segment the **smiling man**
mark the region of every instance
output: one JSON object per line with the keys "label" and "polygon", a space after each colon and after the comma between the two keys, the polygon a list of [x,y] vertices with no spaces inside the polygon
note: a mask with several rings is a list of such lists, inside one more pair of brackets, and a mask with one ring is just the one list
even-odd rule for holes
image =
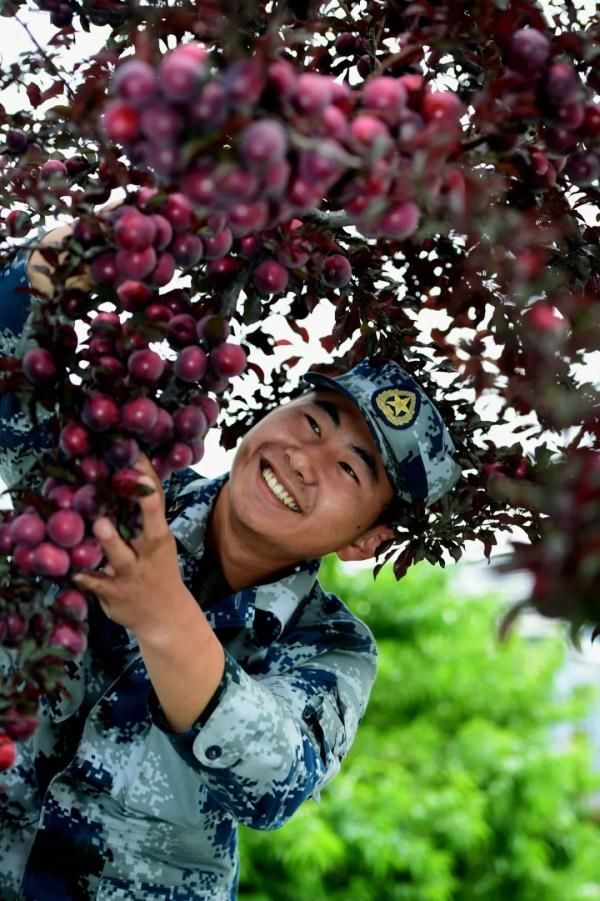
{"label": "smiling man", "polygon": [[[0,897],[41,901],[77,899],[149,899],[230,901],[238,895],[237,823],[268,830],[281,825],[336,774],[363,717],[376,671],[376,650],[370,630],[339,599],[323,591],[317,580],[320,557],[334,551],[344,560],[367,560],[394,532],[387,512],[395,500],[433,502],[453,487],[459,474],[452,441],[437,409],[417,382],[395,363],[364,362],[336,380],[309,372],[306,393],[269,414],[242,439],[230,473],[209,481],[186,469],[162,484],[144,455],[135,466],[155,491],[140,500],[143,527],[139,536],[127,544],[104,517],[92,526],[107,556],[102,571],[83,574],[78,584],[91,596],[89,649],[70,668],[64,696],[43,701],[38,732],[20,747],[21,755],[0,798]],[[26,472],[31,456],[22,421],[3,395],[2,473]],[[0,332],[9,343],[16,329],[13,273],[0,275]],[[26,310],[17,328],[27,335]]]}

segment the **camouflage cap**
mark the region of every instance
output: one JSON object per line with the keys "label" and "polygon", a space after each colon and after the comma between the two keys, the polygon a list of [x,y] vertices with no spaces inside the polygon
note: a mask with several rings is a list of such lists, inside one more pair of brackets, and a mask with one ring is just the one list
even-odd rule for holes
{"label": "camouflage cap", "polygon": [[455,446],[436,406],[415,379],[395,362],[389,361],[378,364],[365,360],[345,374],[332,378],[313,372],[306,373],[302,378],[317,388],[342,392],[357,405],[372,433],[388,476],[398,496],[410,502],[418,500],[431,504],[453,488],[461,472],[461,468],[454,458]]}

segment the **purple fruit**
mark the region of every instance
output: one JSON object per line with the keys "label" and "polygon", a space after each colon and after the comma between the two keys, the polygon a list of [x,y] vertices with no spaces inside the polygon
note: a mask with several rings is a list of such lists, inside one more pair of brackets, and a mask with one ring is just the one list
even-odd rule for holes
{"label": "purple fruit", "polygon": [[322,276],[324,282],[329,286],[335,288],[343,287],[350,283],[352,276],[352,270],[349,260],[344,256],[339,254],[335,254],[325,258]]}
{"label": "purple fruit", "polygon": [[195,318],[187,313],[182,313],[172,317],[169,322],[168,329],[168,336],[171,344],[177,347],[183,347],[196,343],[196,332],[197,326]]}
{"label": "purple fruit", "polygon": [[128,370],[133,379],[143,384],[152,385],[159,381],[164,371],[165,363],[157,352],[147,349],[136,351],[130,355],[127,364]]}
{"label": "purple fruit", "polygon": [[76,656],[84,652],[87,646],[87,639],[84,632],[73,624],[67,623],[61,623],[55,626],[50,635],[49,640],[50,645],[65,649],[73,655]]}
{"label": "purple fruit", "polygon": [[23,370],[29,381],[36,385],[43,385],[48,383],[54,379],[57,372],[57,368],[54,356],[51,352],[43,348],[36,347],[31,349],[26,352],[23,358],[22,363]]}
{"label": "purple fruit", "polygon": [[155,95],[157,88],[157,79],[154,69],[147,63],[139,59],[134,59],[125,62],[118,68],[112,80],[111,90],[119,95],[121,99],[136,105],[144,104]]}
{"label": "purple fruit", "polygon": [[203,438],[206,433],[208,425],[207,420],[202,410],[195,406],[188,405],[181,408],[174,414],[173,421],[176,437],[186,442],[196,438]]}
{"label": "purple fruit", "polygon": [[38,514],[34,513],[22,513],[15,518],[10,524],[9,529],[10,538],[14,545],[18,543],[33,547],[39,544],[44,539],[46,532],[46,527],[44,522]]}
{"label": "purple fruit", "polygon": [[47,533],[52,542],[61,547],[66,548],[71,548],[80,543],[84,536],[85,528],[84,522],[80,514],[74,510],[68,510],[64,509],[56,512],[49,517],[47,525]]}
{"label": "purple fruit", "polygon": [[97,569],[101,562],[103,557],[102,547],[96,538],[92,537],[86,537],[77,545],[71,548],[69,552],[72,567],[75,569]]}
{"label": "purple fruit", "polygon": [[143,435],[152,429],[156,423],[159,409],[155,403],[149,398],[140,397],[127,403],[121,408],[121,418],[122,426],[128,430],[137,434]]}
{"label": "purple fruit", "polygon": [[70,559],[69,555],[65,549],[49,542],[43,542],[34,549],[32,559],[32,566],[34,571],[40,575],[56,578],[66,575],[70,567]]}
{"label": "purple fruit", "polygon": [[270,294],[277,294],[282,292],[286,289],[288,282],[288,273],[286,268],[276,261],[272,260],[265,260],[258,265],[254,272],[253,279],[257,289],[262,292]]}
{"label": "purple fruit", "polygon": [[68,589],[59,593],[54,601],[52,609],[56,615],[79,622],[84,622],[87,616],[88,605],[85,596],[79,591],[75,589]]}
{"label": "purple fruit", "polygon": [[66,456],[71,457],[80,456],[89,452],[91,448],[88,429],[78,423],[73,422],[66,425],[61,431],[59,437],[59,444],[61,449]]}
{"label": "purple fruit", "polygon": [[508,46],[505,57],[507,66],[527,77],[536,77],[544,67],[549,59],[551,44],[550,40],[544,33],[533,28],[523,28],[514,32]]}
{"label": "purple fruit", "polygon": [[231,343],[226,342],[221,344],[211,351],[210,358],[210,363],[216,374],[220,377],[229,379],[238,375],[246,368],[247,359],[246,354],[241,346]]}
{"label": "purple fruit", "polygon": [[286,130],[279,121],[272,119],[264,119],[252,123],[243,131],[240,140],[240,153],[244,163],[249,167],[260,170],[264,169],[283,158],[288,150],[288,138]]}
{"label": "purple fruit", "polygon": [[112,428],[117,425],[119,418],[119,410],[117,405],[113,399],[105,395],[100,394],[96,394],[86,400],[83,407],[81,416],[84,423],[90,430],[99,432]]}
{"label": "purple fruit", "polygon": [[183,381],[188,382],[193,382],[200,381],[204,376],[206,372],[208,364],[208,358],[205,352],[199,346],[191,345],[182,349],[178,355],[174,365],[174,372],[177,377]]}

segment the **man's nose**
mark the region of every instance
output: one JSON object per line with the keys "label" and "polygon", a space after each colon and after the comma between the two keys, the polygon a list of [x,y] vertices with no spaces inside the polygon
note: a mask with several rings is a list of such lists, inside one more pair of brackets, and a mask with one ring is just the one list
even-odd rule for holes
{"label": "man's nose", "polygon": [[318,471],[316,454],[317,448],[309,448],[291,447],[286,450],[285,455],[288,463],[291,469],[300,479],[304,484],[315,484],[317,480],[317,475]]}

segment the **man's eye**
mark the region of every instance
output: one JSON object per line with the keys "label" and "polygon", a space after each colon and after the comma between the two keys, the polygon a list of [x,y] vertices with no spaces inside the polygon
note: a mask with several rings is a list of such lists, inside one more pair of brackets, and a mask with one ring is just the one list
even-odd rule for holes
{"label": "man's eye", "polygon": [[360,482],[355,472],[351,466],[345,462],[341,462],[340,465],[344,471],[348,473],[356,482]]}
{"label": "man's eye", "polygon": [[317,422],[312,417],[305,413],[305,416],[309,423],[310,427],[317,435],[321,436],[321,431],[319,426]]}

